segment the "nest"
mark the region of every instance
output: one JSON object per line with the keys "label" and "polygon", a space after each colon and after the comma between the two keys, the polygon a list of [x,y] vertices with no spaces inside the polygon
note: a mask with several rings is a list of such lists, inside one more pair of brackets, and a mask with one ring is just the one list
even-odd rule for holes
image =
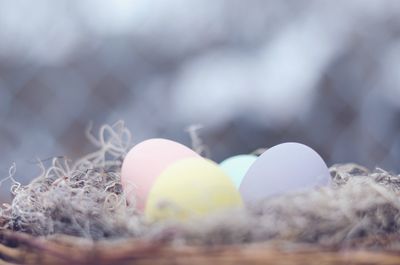
{"label": "nest", "polygon": [[331,166],[332,181],[330,186],[301,193],[292,193],[270,198],[242,209],[220,213],[182,223],[175,221],[148,223],[136,209],[135,202],[128,204],[120,183],[120,167],[124,156],[131,145],[131,135],[121,121],[113,125],[104,125],[96,138],[88,130],[88,138],[99,150],[73,162],[61,157],[54,158],[48,166],[41,162],[42,173],[25,187],[16,181],[15,166],[11,167],[8,177],[4,181],[11,181],[11,191],[14,196],[12,203],[3,205],[0,214],[0,257],[10,264],[208,264],[215,262],[224,264],[400,264],[400,235],[398,231],[400,224],[400,177],[378,168],[372,171],[354,164]]}

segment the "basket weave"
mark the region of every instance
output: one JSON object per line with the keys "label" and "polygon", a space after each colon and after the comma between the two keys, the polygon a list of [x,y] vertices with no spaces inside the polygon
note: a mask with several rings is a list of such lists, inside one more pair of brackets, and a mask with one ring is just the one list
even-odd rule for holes
{"label": "basket weave", "polygon": [[[4,230],[0,234],[1,238],[0,251],[0,264],[39,264],[48,265],[55,264],[59,265],[68,264],[84,265],[89,264],[111,264],[115,265],[119,264],[158,265],[180,264],[184,265],[215,264],[227,265],[236,264],[244,264],[253,265],[257,264],[286,265],[334,265],[343,264],[366,265],[400,265],[400,253],[392,251],[340,250],[300,245],[284,246],[278,242],[263,243],[244,245],[222,246],[175,246],[167,243],[132,240],[124,240],[108,242],[104,241],[95,243],[84,239],[66,236],[60,236],[48,238],[36,238],[26,234]],[[398,241],[399,237],[389,239],[382,239],[381,245],[385,245],[393,241]]]}

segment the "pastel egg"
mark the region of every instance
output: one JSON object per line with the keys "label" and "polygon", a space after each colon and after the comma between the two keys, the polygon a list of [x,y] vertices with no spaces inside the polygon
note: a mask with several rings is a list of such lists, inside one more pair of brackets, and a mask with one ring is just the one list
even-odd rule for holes
{"label": "pastel egg", "polygon": [[221,162],[220,165],[221,169],[231,178],[237,188],[239,188],[240,185],[245,175],[249,169],[252,164],[257,160],[257,156],[249,154],[242,154],[244,155],[239,155],[231,157]]}
{"label": "pastel egg", "polygon": [[150,192],[146,206],[145,213],[146,217],[151,221],[166,219],[177,219],[182,220],[194,217],[202,216],[219,211],[242,206],[242,200],[240,194],[229,177],[219,168],[217,164],[209,160],[201,158],[187,158],[179,161],[170,166],[159,176]]}
{"label": "pastel egg", "polygon": [[136,205],[139,210],[143,210],[147,200],[148,194],[158,176],[170,165],[181,159],[192,157],[200,157],[198,154],[189,148],[183,145],[173,141],[165,139],[149,139],[138,144],[129,151],[124,160],[121,171],[121,181],[123,188],[127,195],[127,200],[131,202],[136,200]]}
{"label": "pastel egg", "polygon": [[328,184],[330,180],[330,173],[324,161],[317,152],[305,145],[298,143],[284,143],[273,147],[264,152],[253,164],[245,176],[240,186],[240,192],[245,203],[255,202],[266,198],[270,196],[291,192],[301,191]]}

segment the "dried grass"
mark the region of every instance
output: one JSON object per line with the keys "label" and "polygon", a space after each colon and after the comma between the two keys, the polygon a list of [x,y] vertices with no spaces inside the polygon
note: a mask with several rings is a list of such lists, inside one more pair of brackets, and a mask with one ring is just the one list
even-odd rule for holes
{"label": "dried grass", "polygon": [[[97,138],[88,132],[89,139],[99,150],[72,163],[64,158],[54,158],[50,167],[46,168],[42,165],[43,172],[29,184],[24,186],[15,180],[15,166],[11,167],[8,179],[12,182],[11,192],[15,195],[12,203],[3,207],[0,213],[0,219],[4,229],[29,233],[35,236],[47,236],[59,234],[76,236],[92,240],[131,238],[144,239],[156,242],[165,241],[180,245],[220,245],[275,241],[306,243],[327,247],[345,248],[354,247],[366,247],[400,249],[397,239],[391,241],[389,246],[385,240],[372,240],[370,239],[397,238],[400,222],[400,176],[378,169],[371,172],[363,167],[352,164],[331,166],[332,180],[331,186],[307,192],[277,196],[236,211],[224,212],[183,223],[175,222],[166,222],[150,224],[137,212],[134,203],[128,204],[120,184],[120,168],[122,160],[131,145],[131,135],[122,122],[111,125],[103,125]],[[197,145],[203,146],[197,137]]]}

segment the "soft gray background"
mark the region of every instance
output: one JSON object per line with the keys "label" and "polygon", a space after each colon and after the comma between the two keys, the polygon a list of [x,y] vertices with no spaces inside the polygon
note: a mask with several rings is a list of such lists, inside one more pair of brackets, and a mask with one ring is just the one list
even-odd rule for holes
{"label": "soft gray background", "polygon": [[74,158],[92,150],[84,135],[84,129],[91,120],[97,126],[123,119],[133,132],[135,142],[152,137],[165,137],[191,144],[185,129],[190,124],[202,123],[205,127],[201,132],[205,144],[209,145],[212,158],[219,161],[228,156],[250,152],[259,147],[267,147],[286,141],[300,141],[318,150],[329,164],[345,162],[357,162],[369,167],[379,166],[396,172],[400,171],[400,1],[372,0],[313,1],[251,0],[48,0],[0,0],[0,175],[5,177],[12,162],[17,161],[17,178],[26,183],[39,172],[34,159],[62,155]]}

